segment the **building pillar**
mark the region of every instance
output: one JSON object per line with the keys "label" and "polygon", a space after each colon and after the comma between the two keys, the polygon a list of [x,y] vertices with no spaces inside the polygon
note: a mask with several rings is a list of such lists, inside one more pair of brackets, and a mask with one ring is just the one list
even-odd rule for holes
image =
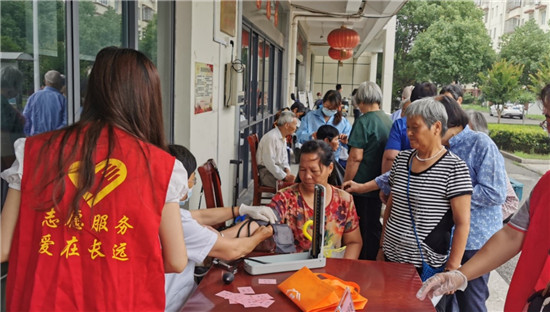
{"label": "building pillar", "polygon": [[381,108],[386,112],[390,113],[391,111],[392,98],[393,76],[394,61],[395,39],[396,17],[397,16],[393,16],[388,22],[385,27],[385,38],[383,58],[383,64],[382,73],[381,86],[383,97]]}
{"label": "building pillar", "polygon": [[368,78],[369,81],[376,82],[377,67],[378,59],[378,54],[373,52],[370,58],[370,70]]}

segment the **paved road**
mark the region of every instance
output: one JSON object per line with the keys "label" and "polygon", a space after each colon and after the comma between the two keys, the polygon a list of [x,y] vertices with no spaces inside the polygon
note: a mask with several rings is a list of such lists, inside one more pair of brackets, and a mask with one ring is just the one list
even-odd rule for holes
{"label": "paved road", "polygon": [[[504,124],[529,124],[536,125],[540,124],[541,121],[524,118],[523,120],[518,118],[501,118],[501,123]],[[498,119],[496,115],[491,117],[489,113],[487,113],[483,112],[483,114],[486,119],[488,123],[497,123]]]}

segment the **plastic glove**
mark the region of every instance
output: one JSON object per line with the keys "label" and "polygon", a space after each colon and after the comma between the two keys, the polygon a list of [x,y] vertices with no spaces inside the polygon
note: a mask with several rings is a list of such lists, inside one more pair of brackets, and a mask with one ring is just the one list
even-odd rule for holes
{"label": "plastic glove", "polygon": [[467,286],[467,279],[464,274],[457,270],[453,270],[451,271],[437,274],[433,276],[424,282],[423,285],[417,293],[416,296],[418,299],[423,300],[428,296],[430,298],[441,295],[458,290],[464,291]]}
{"label": "plastic glove", "polygon": [[239,211],[239,215],[247,215],[251,218],[264,221],[271,223],[278,223],[277,218],[274,212],[270,207],[264,206],[250,206],[241,204]]}

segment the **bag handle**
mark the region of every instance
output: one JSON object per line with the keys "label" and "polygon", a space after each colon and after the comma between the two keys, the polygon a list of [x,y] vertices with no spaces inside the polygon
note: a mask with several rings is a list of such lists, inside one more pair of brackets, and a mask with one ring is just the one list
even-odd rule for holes
{"label": "bag handle", "polygon": [[[410,199],[410,186],[411,170],[412,166],[413,156],[414,153],[412,153],[409,162],[409,164],[407,182],[407,200],[411,221],[417,244],[418,248],[420,252],[421,260],[426,263],[424,259],[420,241],[417,234],[415,223],[412,211]],[[449,250],[447,254],[447,258],[449,256],[450,250]],[[418,150],[414,152],[418,153]]]}
{"label": "bag handle", "polygon": [[318,276],[322,276],[326,279],[336,281],[344,285],[342,288],[346,288],[344,287],[347,286],[353,287],[353,288],[356,292],[360,293],[360,287],[357,283],[350,281],[344,281],[337,277],[327,273],[314,273]]}

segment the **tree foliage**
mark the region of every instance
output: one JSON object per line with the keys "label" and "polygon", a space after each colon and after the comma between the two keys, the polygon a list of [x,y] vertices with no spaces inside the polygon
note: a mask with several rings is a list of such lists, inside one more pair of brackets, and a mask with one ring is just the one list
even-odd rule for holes
{"label": "tree foliage", "polygon": [[[399,12],[397,16],[396,41],[394,84],[393,94],[398,97],[403,87],[414,83],[422,79],[416,77],[419,73],[414,64],[415,59],[409,54],[415,45],[415,41],[420,34],[428,30],[431,25],[441,20],[451,24],[470,21],[475,24],[480,23],[483,16],[483,11],[476,7],[473,1],[438,1],[412,0],[407,2]],[[455,38],[445,37],[444,42],[451,41]],[[430,62],[427,58],[426,62]]]}
{"label": "tree foliage", "polygon": [[495,54],[491,47],[491,41],[481,20],[474,19],[458,20],[449,23],[446,19],[440,19],[423,32],[418,35],[410,54],[414,62],[414,67],[417,72],[417,78],[434,82],[438,84],[448,84],[452,82],[469,83],[476,82],[478,73],[488,68],[494,59]]}
{"label": "tree foliage", "polygon": [[550,34],[544,32],[537,24],[534,19],[529,19],[524,25],[517,27],[513,33],[502,36],[500,46],[500,58],[505,59],[515,64],[520,64],[524,65],[522,76],[520,81],[524,85],[529,85],[529,77],[537,72],[541,66],[544,56],[550,55]]}
{"label": "tree foliage", "polygon": [[95,3],[88,1],[79,1],[80,36],[80,53],[88,58],[93,59],[99,50],[108,46],[121,46],[122,40],[122,20],[121,15],[116,13],[116,12],[112,7],[108,7],[104,14],[96,14]]}
{"label": "tree foliage", "polygon": [[157,32],[157,14],[155,13],[152,19],[145,28],[143,32],[142,38],[139,42],[139,49],[146,55],[157,65],[157,37],[158,39]]}
{"label": "tree foliage", "polygon": [[480,88],[486,100],[498,105],[497,107],[498,121],[500,124],[500,116],[504,105],[503,104],[509,101],[515,101],[518,97],[521,91],[521,86],[519,82],[523,69],[523,65],[513,64],[505,60],[495,62],[490,70],[488,70],[487,74],[480,73],[479,77],[481,81]]}
{"label": "tree foliage", "polygon": [[550,83],[550,56],[546,55],[542,60],[538,69],[534,74],[529,75],[530,80],[530,84],[528,87],[534,94],[538,96],[540,92],[546,85]]}

